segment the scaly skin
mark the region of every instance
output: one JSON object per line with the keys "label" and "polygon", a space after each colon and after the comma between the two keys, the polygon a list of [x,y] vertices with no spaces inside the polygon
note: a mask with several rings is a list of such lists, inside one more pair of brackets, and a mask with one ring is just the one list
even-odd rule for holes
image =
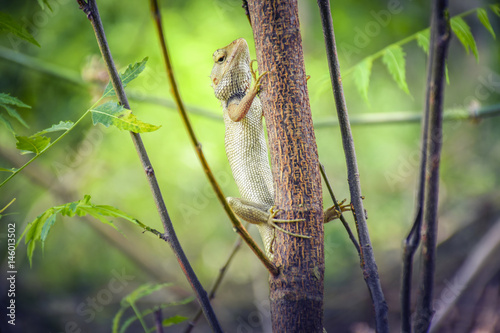
{"label": "scaly skin", "polygon": [[[263,240],[267,255],[272,259],[272,251],[271,246],[274,235],[273,227],[258,217],[254,216],[259,210],[263,213],[274,205],[273,179],[268,159],[268,154],[262,120],[262,108],[260,100],[257,96],[258,86],[250,87],[252,76],[248,45],[244,39],[238,39],[222,49],[217,50],[214,54],[214,65],[211,76],[215,96],[222,102],[225,127],[225,148],[229,163],[242,200],[235,198],[227,198],[230,205],[237,215],[250,222],[256,224]],[[257,204],[258,211],[244,210],[251,203]],[[271,214],[267,213],[267,219]]]}

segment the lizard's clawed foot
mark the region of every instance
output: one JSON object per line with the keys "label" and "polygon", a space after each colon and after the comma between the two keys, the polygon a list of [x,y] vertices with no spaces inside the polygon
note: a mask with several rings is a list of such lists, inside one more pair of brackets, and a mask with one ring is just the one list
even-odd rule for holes
{"label": "lizard's clawed foot", "polygon": [[281,210],[277,209],[273,205],[269,210],[270,215],[269,216],[267,223],[273,227],[288,235],[300,238],[304,238],[308,239],[312,236],[302,235],[290,232],[278,226],[276,223],[287,223],[302,222],[306,220],[304,219],[295,219],[291,220],[275,219],[276,214]]}
{"label": "lizard's clawed foot", "polygon": [[255,84],[254,82],[254,87],[253,89],[258,93],[260,89],[261,85],[261,78],[270,72],[266,71],[263,73],[257,76],[257,70],[254,70],[253,67],[253,63],[257,61],[255,59],[250,61],[250,68]]}
{"label": "lizard's clawed foot", "polygon": [[337,203],[340,209],[340,211],[336,209],[336,206],[334,205],[326,210],[325,209],[324,216],[324,223],[327,223],[340,217],[342,213],[343,212],[352,210],[350,204],[344,204],[346,201],[346,199],[343,200]]}

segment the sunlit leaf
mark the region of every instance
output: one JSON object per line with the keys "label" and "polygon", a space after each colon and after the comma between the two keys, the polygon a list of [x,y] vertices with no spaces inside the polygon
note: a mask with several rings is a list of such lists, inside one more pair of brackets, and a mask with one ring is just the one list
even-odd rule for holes
{"label": "sunlit leaf", "polygon": [[42,135],[46,133],[54,132],[59,131],[66,131],[70,129],[74,124],[72,121],[68,121],[64,122],[65,121],[61,121],[57,124],[55,124],[48,128],[38,132],[33,135],[33,136],[37,136]]}
{"label": "sunlit leaf", "polygon": [[162,321],[162,325],[165,327],[166,327],[181,323],[187,320],[189,318],[187,317],[182,316],[178,315],[175,315],[175,316],[168,318],[167,318]]}
{"label": "sunlit leaf", "polygon": [[38,154],[50,144],[50,138],[42,136],[33,136],[29,137],[23,136],[16,136],[15,137],[17,140],[16,144],[16,148],[20,150],[22,154],[33,153]]}
{"label": "sunlit leaf", "polygon": [[[104,217],[118,217],[129,221],[137,225],[137,220],[126,213],[114,207],[106,205],[96,205],[90,202],[90,195],[85,195],[83,199],[78,201],[68,203],[63,205],[51,207],[41,214],[32,222],[28,225],[17,242],[17,245],[24,238],[28,247],[27,252],[31,264],[33,254],[36,247],[36,243],[42,241],[42,248],[52,227],[56,221],[57,214],[70,217],[90,215],[104,223],[110,225],[117,230],[115,225]],[[161,287],[153,286],[153,292]]]}
{"label": "sunlit leaf", "polygon": [[451,28],[464,47],[468,54],[470,48],[472,51],[477,61],[479,61],[479,57],[477,48],[476,43],[472,34],[470,28],[464,20],[460,17],[453,17],[450,21]]}
{"label": "sunlit leaf", "polygon": [[488,17],[487,12],[485,9],[480,8],[478,9],[477,10],[477,15],[480,21],[486,29],[490,32],[494,39],[496,39],[496,36],[492,26],[491,25],[491,24]]}
{"label": "sunlit leaf", "polygon": [[133,304],[138,300],[142,298],[151,294],[156,291],[171,285],[170,283],[166,283],[156,284],[145,283],[137,288],[129,294],[123,298],[121,302],[122,306],[126,306],[127,303],[132,304]]}
{"label": "sunlit leaf", "polygon": [[[148,57],[145,57],[142,61],[134,64],[130,64],[127,68],[124,73],[120,74],[120,78],[122,82],[123,87],[125,88],[129,82],[136,78],[145,68],[146,64],[148,60]],[[110,81],[104,90],[103,97],[107,97],[114,96],[115,92]]]}
{"label": "sunlit leaf", "polygon": [[32,35],[9,15],[0,11],[0,32],[6,32],[11,33],[20,38],[40,47],[39,43],[36,41]]}
{"label": "sunlit leaf", "polygon": [[361,62],[355,67],[354,72],[354,81],[359,92],[366,102],[368,103],[368,89],[372,66],[372,58],[367,58]]}
{"label": "sunlit leaf", "polygon": [[417,40],[418,46],[422,48],[422,49],[427,55],[429,54],[430,40],[430,31],[431,30],[427,29],[423,31],[422,31],[417,34]]}
{"label": "sunlit leaf", "polygon": [[393,45],[386,49],[382,58],[383,63],[386,65],[389,72],[400,88],[408,94],[410,94],[406,81],[405,74],[405,54],[402,48],[397,45]]}
{"label": "sunlit leaf", "polygon": [[119,129],[130,131],[137,133],[150,132],[155,131],[161,127],[150,124],[145,123],[137,119],[136,116],[131,113],[131,111],[126,109],[122,106],[114,102],[110,101],[90,110],[92,113],[93,125],[100,123],[107,127],[113,125]]}

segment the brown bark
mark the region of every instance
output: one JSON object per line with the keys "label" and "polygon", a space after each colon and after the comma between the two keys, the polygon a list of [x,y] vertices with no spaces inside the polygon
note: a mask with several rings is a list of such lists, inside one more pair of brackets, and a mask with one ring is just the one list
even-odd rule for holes
{"label": "brown bark", "polygon": [[260,72],[269,71],[263,79],[261,98],[268,131],[271,160],[274,182],[276,207],[284,211],[276,217],[290,219],[304,218],[306,222],[288,223],[280,224],[284,228],[294,233],[313,236],[309,239],[299,238],[277,231],[275,242],[275,262],[280,271],[279,275],[270,277],[270,296],[273,332],[322,332],[323,302],[324,246],[322,196],[318,157],[308,96],[296,0],[280,1],[248,1],[256,46],[258,64]]}

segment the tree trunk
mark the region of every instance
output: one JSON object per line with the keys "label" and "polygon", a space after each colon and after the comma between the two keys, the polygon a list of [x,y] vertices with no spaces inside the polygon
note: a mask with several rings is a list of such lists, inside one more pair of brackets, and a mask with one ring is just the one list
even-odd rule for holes
{"label": "tree trunk", "polygon": [[275,262],[280,271],[279,275],[270,277],[270,297],[273,332],[323,332],[324,237],[321,182],[317,150],[307,89],[297,5],[297,0],[280,1],[248,1],[250,15],[255,39],[258,63],[260,72],[269,71],[262,81],[261,99],[267,126],[275,193],[275,206],[283,211],[276,218],[295,219],[304,218],[305,222],[285,223],[279,225],[290,232],[313,237],[309,239],[295,237],[276,230],[275,249]]}

